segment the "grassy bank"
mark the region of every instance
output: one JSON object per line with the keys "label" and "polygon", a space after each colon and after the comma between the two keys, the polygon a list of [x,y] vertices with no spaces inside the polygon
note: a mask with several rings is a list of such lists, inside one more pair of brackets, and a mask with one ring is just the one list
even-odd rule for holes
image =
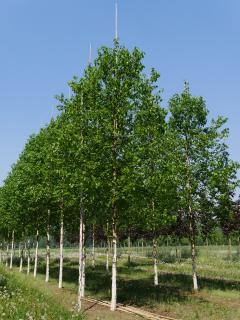
{"label": "grassy bank", "polygon": [[82,317],[67,310],[56,302],[51,296],[44,294],[37,289],[31,286],[30,279],[24,278],[17,274],[7,272],[2,268],[0,268],[0,319],[13,320],[66,320],[71,319],[82,320]]}

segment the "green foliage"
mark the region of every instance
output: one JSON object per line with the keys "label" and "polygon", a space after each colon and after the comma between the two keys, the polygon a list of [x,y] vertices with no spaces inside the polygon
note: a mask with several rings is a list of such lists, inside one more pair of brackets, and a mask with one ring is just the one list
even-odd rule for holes
{"label": "green foliage", "polygon": [[39,230],[41,234],[45,235],[47,225],[51,224],[51,233],[56,235],[61,217],[65,219],[66,233],[70,236],[78,232],[80,203],[84,206],[87,228],[94,223],[97,228],[107,229],[107,223],[111,224],[113,206],[117,211],[117,222],[120,229],[124,234],[130,228],[142,233],[174,234],[180,237],[188,235],[189,215],[189,205],[194,215],[194,228],[204,233],[205,239],[219,224],[227,233],[236,230],[238,218],[233,207],[234,195],[238,182],[235,176],[239,166],[230,159],[225,141],[228,134],[226,119],[220,117],[209,123],[207,106],[203,98],[192,96],[188,87],[183,93],[174,95],[169,103],[169,116],[166,109],[161,107],[161,92],[158,88],[159,73],[153,68],[148,76],[144,72],[143,53],[136,48],[131,51],[115,42],[113,48],[101,47],[93,64],[88,65],[80,79],[74,78],[69,84],[72,90],[72,96],[67,99],[63,95],[59,96],[59,115],[37,134],[30,137],[17,162],[13,167],[0,191],[0,231],[3,239],[9,239],[9,235],[14,229],[17,238],[27,237]]}

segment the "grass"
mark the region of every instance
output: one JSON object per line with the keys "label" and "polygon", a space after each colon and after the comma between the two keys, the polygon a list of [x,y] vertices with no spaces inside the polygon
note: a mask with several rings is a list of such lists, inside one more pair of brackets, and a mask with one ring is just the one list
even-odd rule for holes
{"label": "grass", "polygon": [[[127,258],[123,251],[118,263],[118,301],[124,304],[129,304],[164,315],[187,320],[202,319],[217,320],[222,319],[231,320],[240,319],[240,279],[239,256],[237,251],[234,247],[231,261],[227,259],[227,247],[198,247],[198,259],[199,293],[192,293],[191,264],[188,248],[182,248],[182,257],[180,261],[175,255],[175,248],[162,248],[159,252],[159,286],[155,287],[153,283],[153,269],[152,262],[148,255],[149,249],[142,253],[142,257],[138,252],[131,260],[131,265],[127,264]],[[78,273],[77,250],[66,250],[66,256],[64,264],[64,293],[60,293],[57,289],[58,271],[58,260],[52,259],[50,275],[51,279],[50,284],[46,286],[44,279],[45,266],[44,260],[40,261],[38,278],[36,284],[44,294],[50,294],[54,297],[66,308],[71,308],[72,303],[76,300]],[[110,301],[111,275],[105,271],[105,256],[101,255],[97,256],[96,269],[91,268],[91,258],[88,254],[86,274],[86,295],[92,297]],[[98,317],[94,317],[94,313],[85,315],[87,319],[125,319],[125,316],[113,318],[107,313],[101,318],[102,310]],[[21,279],[28,279],[29,282],[33,283],[32,277],[21,275]],[[95,310],[95,314],[100,310]]]}
{"label": "grass", "polygon": [[11,274],[2,268],[0,268],[0,319],[13,320],[33,320],[37,319],[44,320],[62,320],[73,319],[80,320],[84,318],[82,316],[68,310],[58,304],[52,297],[47,294],[44,294],[36,288],[32,288],[31,281],[23,278],[19,275],[15,273]]}

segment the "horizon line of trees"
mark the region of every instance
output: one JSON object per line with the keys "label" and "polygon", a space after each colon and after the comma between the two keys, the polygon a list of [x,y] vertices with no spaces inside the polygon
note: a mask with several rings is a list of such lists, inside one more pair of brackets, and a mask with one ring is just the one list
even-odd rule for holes
{"label": "horizon line of trees", "polygon": [[[23,253],[23,242],[29,243],[29,239],[35,234],[36,240],[35,250],[34,275],[37,276],[39,236],[46,236],[46,282],[50,279],[50,235],[59,240],[59,288],[62,288],[64,259],[64,236],[70,237],[78,235],[79,247],[79,274],[78,309],[81,310],[81,300],[85,293],[86,233],[91,231],[94,251],[95,232],[100,230],[106,245],[106,270],[109,271],[109,257],[111,254],[112,266],[111,310],[115,311],[117,302],[117,244],[120,233],[130,236],[132,229],[141,237],[146,233],[151,240],[153,248],[154,285],[158,285],[157,239],[161,234],[168,234],[179,238],[188,237],[191,248],[193,290],[198,291],[196,260],[196,236],[200,232],[206,240],[218,226],[226,236],[240,230],[238,209],[234,206],[235,191],[239,184],[237,177],[239,164],[231,160],[226,142],[228,131],[225,118],[219,117],[210,121],[205,101],[202,97],[196,97],[191,94],[187,81],[182,93],[173,95],[168,104],[168,108],[161,107],[161,91],[158,86],[159,73],[153,68],[149,76],[144,74],[143,53],[136,48],[132,52],[122,46],[115,40],[113,48],[101,47],[93,63],[87,66],[81,79],[75,77],[68,83],[73,93],[70,97],[58,96],[59,104],[59,115],[54,119],[37,134],[31,136],[19,158],[0,189],[0,236],[8,255],[7,263],[12,269],[14,242],[19,241]],[[30,272],[30,255],[28,249],[28,275]],[[23,258],[21,253],[21,271]]]}

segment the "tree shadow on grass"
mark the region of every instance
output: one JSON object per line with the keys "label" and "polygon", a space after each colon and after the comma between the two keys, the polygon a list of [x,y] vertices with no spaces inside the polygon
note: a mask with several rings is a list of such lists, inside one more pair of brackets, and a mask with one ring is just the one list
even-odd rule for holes
{"label": "tree shadow on grass", "polygon": [[[159,273],[159,286],[153,286],[153,274],[149,271],[144,270],[135,264],[130,268],[124,264],[118,268],[118,279],[117,283],[118,293],[118,300],[120,303],[134,305],[141,307],[142,306],[152,307],[159,303],[165,303],[169,304],[176,303],[181,303],[193,298],[201,299],[194,295],[191,295],[192,289],[192,276],[179,273]],[[111,273],[107,273],[106,270],[105,264],[98,264],[94,270],[91,266],[87,266],[86,271],[86,289],[87,295],[94,296],[99,299],[106,300],[110,300],[111,294]],[[215,290],[240,290],[240,281],[233,281],[222,279],[216,279],[204,277],[198,277],[200,290],[202,289]],[[78,269],[77,262],[73,262],[66,260],[64,265],[63,274],[63,281],[78,286]],[[58,279],[58,273],[59,269],[57,259],[51,263],[50,274],[50,278]],[[39,267],[39,273],[45,274],[45,265],[41,264]]]}
{"label": "tree shadow on grass", "polygon": [[[201,289],[216,290],[223,290],[221,291],[230,290],[240,290],[240,281],[238,281],[223,279],[211,278],[198,276],[198,280],[200,291]],[[167,273],[163,273],[165,274],[160,274],[159,278],[159,282],[163,284],[170,285],[175,285],[185,291],[191,291],[192,289],[192,276],[190,275]]]}

